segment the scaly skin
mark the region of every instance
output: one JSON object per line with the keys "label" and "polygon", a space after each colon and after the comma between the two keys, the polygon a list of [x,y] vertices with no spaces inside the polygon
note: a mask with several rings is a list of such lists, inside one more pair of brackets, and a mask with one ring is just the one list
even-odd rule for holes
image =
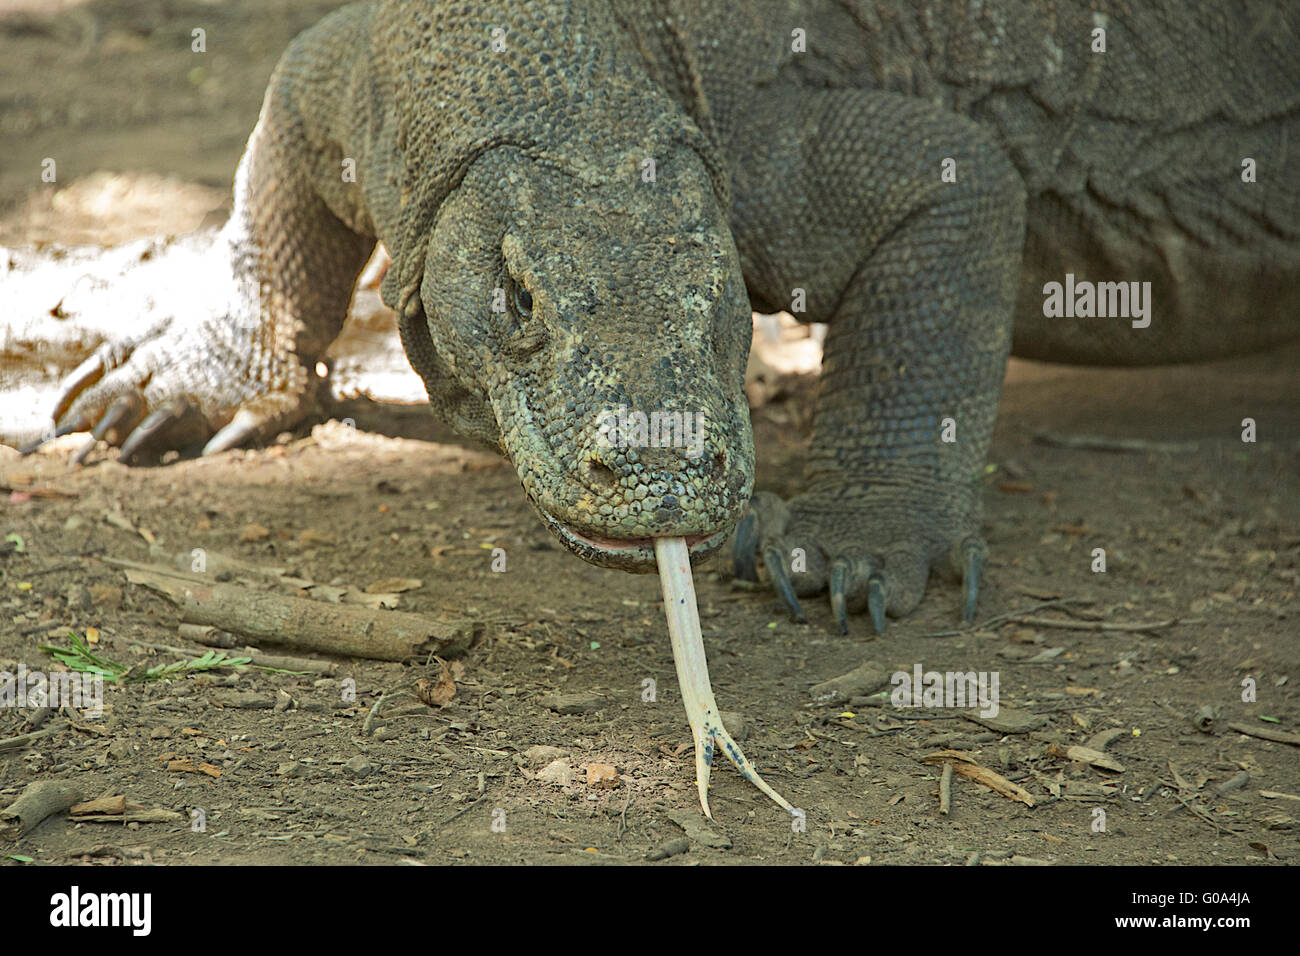
{"label": "scaly skin", "polygon": [[[1300,298],[1300,22],[1284,5],[1138,3],[1095,14],[1089,4],[881,0],[580,0],[388,2],[343,8],[295,41],[277,69],[236,181],[235,213],[211,255],[219,293],[172,308],[146,342],[114,344],[73,377],[60,408],[63,429],[88,425],[132,454],[198,417],[215,451],[293,423],[313,402],[316,362],[339,330],[354,279],[376,239],[393,255],[383,297],[399,311],[404,347],[436,410],[462,431],[500,446],[544,521],[571,550],[598,565],[653,571],[652,537],[685,537],[697,555],[717,547],[744,513],[752,491],[753,444],[742,391],[751,305],[771,312],[804,298],[803,320],[829,322],[822,390],[804,490],[788,502],[760,493],[737,531],[737,571],[755,577],[757,555],[794,613],[802,596],[827,591],[842,628],[850,611],[870,610],[877,631],[921,600],[932,567],[950,562],[964,582],[963,616],[972,617],[984,557],[978,489],[1007,353],[1097,363],[1181,361],[1261,348],[1296,335]],[[1151,281],[1155,320],[1146,330],[1119,319],[1044,319],[1042,285],[1069,272],[1094,280]],[[602,443],[601,413],[618,409],[703,415],[702,452]],[[1242,158],[1256,160],[1259,183],[1241,181]],[[1095,28],[1106,30],[1106,53],[1092,52]]]}

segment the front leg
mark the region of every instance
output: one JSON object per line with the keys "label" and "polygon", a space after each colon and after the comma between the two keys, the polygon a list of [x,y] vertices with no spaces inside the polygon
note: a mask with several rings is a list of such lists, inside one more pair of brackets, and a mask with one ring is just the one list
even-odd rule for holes
{"label": "front leg", "polygon": [[[1024,234],[1025,190],[1017,172],[990,136],[969,121],[913,98],[862,91],[790,89],[777,98],[765,93],[766,122],[745,132],[754,142],[740,145],[733,224],[752,298],[760,309],[786,308],[803,288],[807,307],[800,319],[829,323],[817,413],[803,492],[787,503],[770,494],[757,494],[736,535],[736,573],[753,579],[756,551],[793,613],[803,615],[797,597],[828,589],[837,624],[847,633],[847,612],[869,609],[877,632],[884,632],[886,614],[901,616],[918,605],[935,562],[950,557],[964,581],[963,616],[972,620],[984,554],[978,477],[987,453],[1009,346]],[[802,548],[806,571],[791,570],[794,551]]]}
{"label": "front leg", "polygon": [[[65,382],[54,412],[58,434],[93,428],[93,438],[120,445],[124,462],[143,450],[160,452],[204,438],[206,455],[297,425],[326,392],[319,363],[343,324],[356,279],[375,246],[374,228],[361,195],[362,184],[342,177],[343,142],[362,139],[350,127],[365,126],[359,103],[365,90],[355,79],[368,57],[369,4],[342,8],[297,38],[283,56],[270,81],[262,111],[236,175],[232,217],[219,234],[175,244],[123,275],[120,289],[70,296],[68,308],[99,309],[120,294],[119,308],[140,312],[144,331],[111,335]],[[94,445],[92,440],[76,458],[81,461]],[[362,181],[372,172],[361,164]]]}

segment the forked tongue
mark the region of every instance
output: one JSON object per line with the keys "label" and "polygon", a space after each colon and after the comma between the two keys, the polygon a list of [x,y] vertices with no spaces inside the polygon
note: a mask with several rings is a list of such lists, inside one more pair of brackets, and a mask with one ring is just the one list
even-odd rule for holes
{"label": "forked tongue", "polygon": [[658,537],[653,539],[676,669],[683,700],[694,737],[697,783],[701,804],[706,817],[712,818],[708,800],[708,790],[713,754],[720,749],[744,777],[785,810],[795,812],[790,803],[763,781],[722,723],[710,683],[686,541],[679,537],[668,538]]}

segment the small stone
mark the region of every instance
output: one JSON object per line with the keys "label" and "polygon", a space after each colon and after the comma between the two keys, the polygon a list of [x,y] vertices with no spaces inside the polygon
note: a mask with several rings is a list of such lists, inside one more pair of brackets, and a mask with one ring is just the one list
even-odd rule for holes
{"label": "small stone", "polygon": [[130,754],[130,747],[126,740],[120,738],[111,742],[107,748],[107,752],[110,757],[119,760],[126,759]]}
{"label": "small stone", "polygon": [[868,661],[847,673],[815,685],[810,688],[810,694],[814,700],[823,703],[849,700],[856,696],[866,695],[890,683],[890,673],[877,663]]}
{"label": "small stone", "polygon": [[603,704],[603,699],[597,695],[584,693],[571,693],[567,694],[552,694],[544,696],[540,700],[541,705],[562,715],[582,714],[599,709]]}
{"label": "small stone", "polygon": [[586,769],[587,779],[588,788],[608,790],[617,788],[621,783],[616,768],[612,765],[600,763],[588,764]]}
{"label": "small stone", "polygon": [[564,787],[572,785],[574,774],[573,770],[564,759],[558,759],[553,761],[537,773],[536,780],[557,786]]}
{"label": "small stone", "polygon": [[266,539],[271,534],[268,528],[256,523],[249,523],[242,531],[240,537],[240,542],[249,543],[260,541]]}
{"label": "small stone", "polygon": [[92,604],[92,597],[88,589],[80,583],[74,583],[67,587],[64,594],[69,610],[88,610]]}
{"label": "small stone", "polygon": [[557,759],[568,756],[568,751],[561,748],[545,745],[535,745],[525,750],[522,756],[531,766],[540,766],[551,762]]}
{"label": "small stone", "polygon": [[646,859],[650,861],[656,861],[670,858],[690,850],[690,840],[684,837],[668,841],[647,855]]}
{"label": "small stone", "polygon": [[91,585],[87,590],[95,606],[107,610],[116,610],[121,606],[123,598],[123,592],[121,588],[114,586]]}
{"label": "small stone", "polygon": [[343,766],[344,772],[352,777],[363,778],[373,773],[373,767],[365,755],[357,755],[345,762]]}
{"label": "small stone", "polygon": [[710,826],[705,818],[700,815],[698,811],[690,809],[680,809],[671,811],[667,814],[668,818],[682,829],[690,840],[710,848],[727,849],[733,845],[728,837]]}

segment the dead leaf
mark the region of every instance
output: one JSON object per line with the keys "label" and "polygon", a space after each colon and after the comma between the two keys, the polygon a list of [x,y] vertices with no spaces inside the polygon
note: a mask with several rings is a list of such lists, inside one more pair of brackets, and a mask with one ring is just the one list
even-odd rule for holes
{"label": "dead leaf", "polygon": [[1065,747],[1055,743],[1049,745],[1048,752],[1056,756],[1117,772],[1124,772],[1124,767],[1112,757],[1102,752],[1089,747],[1078,745],[1072,745]]}
{"label": "dead leaf", "polygon": [[399,605],[401,600],[400,595],[393,593],[368,593],[349,590],[345,590],[341,596],[341,603],[360,605],[375,609],[394,609]]}
{"label": "dead leaf", "polygon": [[166,769],[170,772],[190,772],[206,774],[214,778],[219,778],[222,774],[221,770],[210,763],[204,762],[196,766],[190,758],[179,758],[168,761]]}
{"label": "dead leaf", "polygon": [[434,658],[440,666],[441,673],[436,681],[421,677],[416,683],[415,690],[416,697],[431,707],[443,707],[454,698],[457,688],[447,663],[440,658]]}
{"label": "dead leaf", "polygon": [[1072,525],[1068,524],[1063,524],[1055,526],[1051,530],[1075,537],[1080,537],[1094,533],[1091,529],[1081,523]]}
{"label": "dead leaf", "polygon": [[103,513],[103,520],[112,526],[129,532],[136,533],[137,529],[119,510],[108,510]]}
{"label": "dead leaf", "polygon": [[390,577],[373,582],[365,588],[366,593],[373,594],[399,593],[420,588],[423,584],[422,579]]}
{"label": "dead leaf", "polygon": [[1049,721],[1046,716],[1033,714],[1002,705],[995,716],[984,717],[978,709],[967,711],[964,715],[967,719],[999,733],[1008,734],[1027,733],[1045,725]]}

